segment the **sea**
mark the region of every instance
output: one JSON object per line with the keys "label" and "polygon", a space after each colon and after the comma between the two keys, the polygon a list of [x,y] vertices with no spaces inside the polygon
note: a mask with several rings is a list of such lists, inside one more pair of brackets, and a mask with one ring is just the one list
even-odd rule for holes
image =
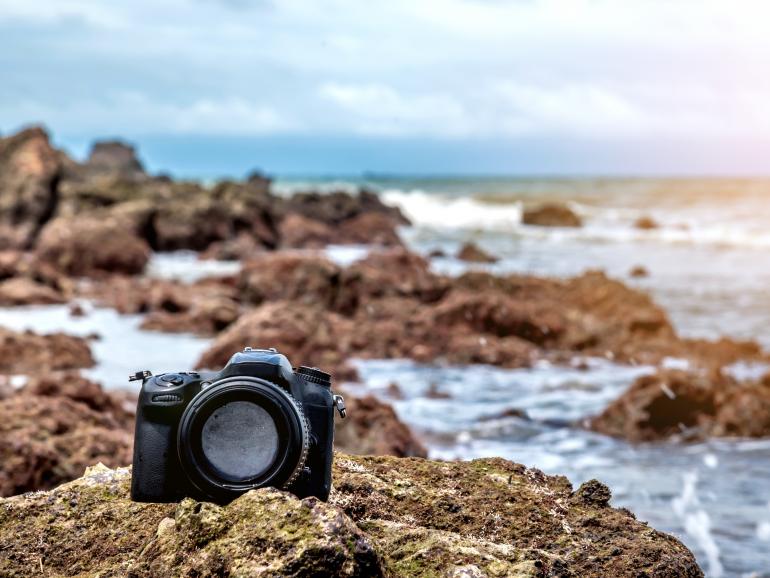
{"label": "sea", "polygon": [[[424,255],[440,249],[444,256],[432,258],[431,265],[439,273],[455,276],[471,268],[563,278],[596,269],[650,294],[667,312],[680,334],[693,337],[754,339],[770,349],[770,179],[506,178],[409,178],[371,175],[365,178],[278,178],[274,189],[285,196],[299,190],[355,190],[363,185],[377,191],[386,202],[400,207],[413,224],[400,231],[407,244]],[[613,506],[626,507],[651,526],[679,537],[695,554],[708,577],[770,577],[770,440],[714,440],[687,444],[666,442],[634,445],[575,428],[568,424],[598,413],[650,367],[620,365],[606,359],[586,358],[564,365],[541,363],[529,369],[419,364],[409,360],[356,360],[364,385],[356,386],[393,404],[399,416],[423,439],[432,458],[455,459],[501,456],[550,473],[566,475],[575,486],[594,477],[610,486]],[[93,347],[98,363],[90,374],[109,387],[126,387],[125,376],[136,370],[170,371],[191,368],[210,341],[199,337],[140,331],[141,316],[125,316],[84,303],[89,315],[72,319],[66,306],[0,309],[0,325],[44,331],[63,330],[79,335],[100,334]],[[156,254],[149,274],[186,280],[238,271],[238,263],[198,261],[193,253]],[[583,218],[583,228],[541,228],[521,224],[523,207],[552,201],[565,203]],[[500,258],[492,265],[467,264],[452,257],[469,240]],[[325,250],[328,257],[344,265],[367,255],[368,247],[332,247]],[[758,377],[770,368],[740,363],[729,369],[739,377]],[[645,231],[633,226],[640,217],[652,218],[659,226]],[[647,269],[647,277],[630,276],[634,266]],[[686,368],[684,360],[668,359],[667,366]],[[390,384],[396,382],[402,394],[394,398]],[[527,420],[511,409],[526,412]]]}

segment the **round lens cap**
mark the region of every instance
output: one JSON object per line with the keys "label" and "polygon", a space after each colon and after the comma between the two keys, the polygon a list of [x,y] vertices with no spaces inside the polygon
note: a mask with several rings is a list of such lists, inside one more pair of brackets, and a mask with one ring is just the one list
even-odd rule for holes
{"label": "round lens cap", "polygon": [[326,387],[331,387],[331,375],[317,368],[313,367],[300,366],[297,370],[297,374],[302,375],[307,380]]}

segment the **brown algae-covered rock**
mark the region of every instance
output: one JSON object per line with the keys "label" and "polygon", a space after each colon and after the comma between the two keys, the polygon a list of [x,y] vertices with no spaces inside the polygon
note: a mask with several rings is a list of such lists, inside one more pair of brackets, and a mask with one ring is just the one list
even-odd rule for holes
{"label": "brown algae-covered rock", "polygon": [[86,340],[82,338],[61,333],[56,333],[40,335],[29,331],[23,332],[17,332],[0,327],[0,373],[13,374],[24,374],[35,373],[48,370],[60,370],[92,367],[95,362],[92,356],[90,348]]}
{"label": "brown algae-covered rock", "polygon": [[703,575],[689,550],[676,539],[635,520],[630,513],[574,496],[569,481],[499,459],[446,463],[413,458],[356,457],[337,454],[334,469],[334,489],[328,504],[267,488],[249,492],[225,507],[187,499],[179,504],[138,504],[128,500],[130,473],[128,469],[111,470],[101,465],[89,469],[84,477],[47,492],[38,492],[0,500],[0,573],[4,576],[222,576],[524,576],[664,576],[699,577]]}
{"label": "brown algae-covered rock", "polygon": [[522,220],[523,224],[548,227],[582,227],[582,219],[571,209],[567,205],[560,203],[548,203],[539,206],[526,208],[522,216]]}

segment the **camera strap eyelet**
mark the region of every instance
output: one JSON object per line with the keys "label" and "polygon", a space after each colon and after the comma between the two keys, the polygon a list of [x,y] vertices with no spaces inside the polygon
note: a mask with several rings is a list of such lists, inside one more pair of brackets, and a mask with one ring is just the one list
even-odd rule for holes
{"label": "camera strap eyelet", "polygon": [[341,418],[346,418],[346,409],[344,399],[341,395],[334,395],[333,398],[334,404]]}

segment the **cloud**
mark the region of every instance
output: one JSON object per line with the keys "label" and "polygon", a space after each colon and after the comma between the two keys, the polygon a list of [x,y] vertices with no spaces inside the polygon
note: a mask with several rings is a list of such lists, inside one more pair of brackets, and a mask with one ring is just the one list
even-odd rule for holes
{"label": "cloud", "polygon": [[381,84],[367,84],[363,85],[332,83],[326,83],[321,86],[319,91],[320,95],[338,107],[356,132],[364,134],[395,136],[407,135],[448,136],[462,136],[472,130],[466,112],[461,104],[448,94],[426,94],[402,95],[392,88]]}
{"label": "cloud", "polygon": [[762,74],[770,57],[765,27],[770,6],[758,0],[736,0],[729,4],[708,0],[442,0],[376,2],[291,0],[179,0],[106,3],[95,0],[0,1],[0,131],[31,121],[45,121],[56,131],[145,133],[354,135],[448,139],[479,138],[577,138],[612,143],[636,139],[729,137],[756,138],[770,127],[770,83]]}

